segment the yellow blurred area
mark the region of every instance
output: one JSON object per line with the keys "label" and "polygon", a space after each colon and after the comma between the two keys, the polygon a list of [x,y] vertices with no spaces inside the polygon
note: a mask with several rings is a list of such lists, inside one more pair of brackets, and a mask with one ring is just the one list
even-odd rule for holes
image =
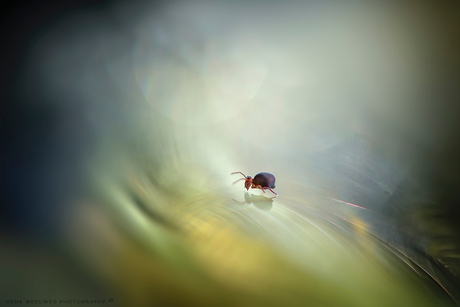
{"label": "yellow blurred area", "polygon": [[[424,283],[418,280],[416,274],[369,235],[363,222],[351,216],[351,226],[348,230],[328,219],[329,213],[316,203],[300,202],[288,196],[275,198],[269,207],[258,207],[250,203],[242,204],[223,194],[215,193],[213,185],[207,190],[193,189],[194,183],[190,184],[178,194],[168,194],[160,190],[141,173],[136,176],[132,172],[125,177],[130,178],[128,185],[111,184],[111,179],[100,180],[104,196],[94,203],[82,203],[75,207],[76,212],[69,239],[77,248],[82,262],[116,290],[118,303],[122,305],[148,306],[152,304],[204,306],[303,305],[307,303],[319,306],[380,306],[432,306],[439,303]],[[189,176],[185,165],[181,167],[183,179]],[[130,193],[136,194],[137,204],[134,200]]]}

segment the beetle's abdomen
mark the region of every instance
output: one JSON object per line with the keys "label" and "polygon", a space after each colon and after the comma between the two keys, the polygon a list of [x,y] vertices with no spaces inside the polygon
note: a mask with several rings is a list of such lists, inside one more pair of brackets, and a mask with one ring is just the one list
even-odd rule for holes
{"label": "beetle's abdomen", "polygon": [[269,173],[261,172],[263,173],[258,173],[253,179],[253,184],[257,185],[261,185],[262,187],[275,188],[275,177],[273,174]]}

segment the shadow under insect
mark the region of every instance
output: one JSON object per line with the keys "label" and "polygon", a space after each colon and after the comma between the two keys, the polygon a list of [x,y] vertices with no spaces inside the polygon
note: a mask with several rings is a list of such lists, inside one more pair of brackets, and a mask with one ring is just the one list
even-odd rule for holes
{"label": "shadow under insect", "polygon": [[243,202],[238,201],[232,198],[232,200],[240,204],[252,204],[259,209],[264,211],[268,211],[272,209],[273,201],[273,199],[277,197],[270,197],[270,198],[260,195],[252,195],[246,192],[245,193],[244,197],[245,201]]}

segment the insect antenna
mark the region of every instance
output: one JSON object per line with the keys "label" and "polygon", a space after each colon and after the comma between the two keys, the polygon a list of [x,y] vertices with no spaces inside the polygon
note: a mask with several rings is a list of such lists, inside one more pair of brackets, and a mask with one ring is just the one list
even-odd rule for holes
{"label": "insect antenna", "polygon": [[238,182],[242,180],[246,180],[246,178],[241,178],[232,183],[232,185],[234,185]]}
{"label": "insect antenna", "polygon": [[232,172],[231,175],[235,174],[239,174],[237,173],[241,174],[246,178],[248,177],[241,172]]}

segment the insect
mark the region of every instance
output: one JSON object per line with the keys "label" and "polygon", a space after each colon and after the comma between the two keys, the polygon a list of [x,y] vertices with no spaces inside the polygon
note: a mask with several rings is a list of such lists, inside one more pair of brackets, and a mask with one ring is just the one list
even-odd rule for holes
{"label": "insect", "polygon": [[276,195],[279,195],[271,189],[275,189],[275,180],[276,180],[274,175],[270,173],[262,172],[255,175],[254,178],[245,175],[241,172],[234,172],[230,175],[236,174],[240,174],[244,176],[244,178],[242,178],[233,182],[233,185],[242,180],[245,180],[245,187],[248,191],[250,187],[251,188],[259,188],[265,193],[264,189],[268,189],[269,190]]}

